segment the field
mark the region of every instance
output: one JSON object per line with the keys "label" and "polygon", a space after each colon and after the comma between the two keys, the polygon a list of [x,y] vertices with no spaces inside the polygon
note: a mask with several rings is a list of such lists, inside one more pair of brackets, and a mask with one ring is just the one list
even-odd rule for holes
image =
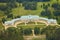
{"label": "field", "polygon": [[[22,6],[17,7],[19,8],[12,9],[12,12],[14,16],[21,15],[19,16],[26,15],[40,15],[41,11],[45,9],[41,8],[41,6],[43,3],[42,2],[38,2],[37,5],[37,10],[24,10],[24,7]],[[44,1],[44,4],[47,4],[51,2],[47,2],[45,3]],[[20,3],[19,5],[21,5]],[[17,13],[18,13],[18,14],[17,15]]]}
{"label": "field", "polygon": [[[55,0],[52,1],[48,2],[37,2],[37,10],[24,10],[24,6],[23,8],[22,3],[19,4],[19,3],[16,4],[20,5],[18,8],[12,9],[12,12],[14,16],[21,15],[19,16],[26,15],[38,15],[39,16],[42,10],[45,10],[40,6],[44,4],[46,5],[50,4],[50,6],[57,1]],[[58,4],[60,2],[59,0]],[[51,10],[52,10],[52,9],[51,8]]]}

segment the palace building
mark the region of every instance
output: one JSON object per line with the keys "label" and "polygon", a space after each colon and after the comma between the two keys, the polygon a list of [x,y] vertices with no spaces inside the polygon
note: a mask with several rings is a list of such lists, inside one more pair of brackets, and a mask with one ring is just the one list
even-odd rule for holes
{"label": "palace building", "polygon": [[57,25],[57,23],[56,19],[51,19],[40,17],[36,15],[29,15],[25,16],[22,16],[19,18],[14,19],[10,21],[5,21],[4,25],[7,26],[13,26],[11,27],[15,26],[16,28],[17,24],[24,23],[25,23],[26,26],[27,24],[27,23],[31,22],[35,22],[37,26],[37,22],[45,23],[47,26],[51,24],[56,25]]}

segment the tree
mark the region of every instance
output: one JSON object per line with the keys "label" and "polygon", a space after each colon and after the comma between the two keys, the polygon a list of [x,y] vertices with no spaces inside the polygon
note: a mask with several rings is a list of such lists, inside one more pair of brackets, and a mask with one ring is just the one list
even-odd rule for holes
{"label": "tree", "polygon": [[35,2],[23,2],[24,9],[27,10],[36,10],[37,8],[37,3]]}
{"label": "tree", "polygon": [[11,27],[7,28],[7,29],[2,31],[0,34],[0,39],[3,40],[24,40],[23,37],[22,32],[21,34],[21,29],[16,28],[12,27]]}
{"label": "tree", "polygon": [[16,0],[7,0],[7,4],[5,10],[4,11],[6,16],[7,14],[7,18],[11,18],[11,15],[13,19],[13,14],[11,14],[12,10],[12,8],[16,8],[17,6]]}
{"label": "tree", "polygon": [[47,29],[46,32],[46,40],[55,40],[56,34],[55,35],[56,27],[57,26],[49,26],[45,29]]}
{"label": "tree", "polygon": [[60,4],[55,3],[51,6],[56,10],[60,10]]}
{"label": "tree", "polygon": [[54,11],[54,16],[60,16],[60,11]]}
{"label": "tree", "polygon": [[60,24],[60,20],[59,22],[60,18],[60,11],[54,11],[54,15],[56,20],[57,20],[58,24]]}
{"label": "tree", "polygon": [[50,4],[49,2],[47,6],[51,7],[50,6]]}
{"label": "tree", "polygon": [[20,18],[22,16],[17,15],[19,16],[15,16],[14,18]]}
{"label": "tree", "polygon": [[60,40],[60,28],[57,28],[55,34],[55,40]]}
{"label": "tree", "polygon": [[42,28],[40,33],[43,34],[45,34],[47,29],[46,28]]}
{"label": "tree", "polygon": [[5,23],[6,19],[4,18],[2,18],[2,22]]}
{"label": "tree", "polygon": [[7,2],[7,6],[12,8],[16,8],[17,6],[16,0],[8,0]]}
{"label": "tree", "polygon": [[[30,2],[34,1],[33,2],[35,1],[38,2],[47,2],[51,0],[15,0],[20,3],[21,3],[25,1]],[[0,2],[7,2],[7,0],[0,0]]]}
{"label": "tree", "polygon": [[47,10],[48,9],[48,5],[43,4],[43,9]]}
{"label": "tree", "polygon": [[32,34],[32,29],[30,28],[26,28],[28,29],[24,29],[23,32],[24,35],[28,35]]}
{"label": "tree", "polygon": [[13,14],[9,14],[8,13],[7,18],[13,18]]}
{"label": "tree", "polygon": [[8,1],[6,0],[0,0],[0,2],[4,2],[4,3]]}
{"label": "tree", "polygon": [[22,0],[17,0],[17,2],[22,3]]}
{"label": "tree", "polygon": [[41,12],[41,16],[47,16],[48,18],[52,18],[51,15],[51,14],[50,10],[46,10]]}
{"label": "tree", "polygon": [[7,7],[8,6],[2,5],[0,5],[0,9],[1,11],[5,11]]}
{"label": "tree", "polygon": [[13,27],[11,27],[7,29],[8,36],[8,40],[23,40],[23,36],[21,32],[21,29],[17,29]]}
{"label": "tree", "polygon": [[39,27],[35,27],[34,30],[34,34],[36,35],[40,34],[40,28]]}

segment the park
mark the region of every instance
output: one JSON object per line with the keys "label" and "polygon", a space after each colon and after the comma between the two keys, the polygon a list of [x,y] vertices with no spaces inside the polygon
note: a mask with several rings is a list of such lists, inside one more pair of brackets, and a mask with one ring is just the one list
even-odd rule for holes
{"label": "park", "polygon": [[0,40],[60,40],[60,0],[0,0]]}

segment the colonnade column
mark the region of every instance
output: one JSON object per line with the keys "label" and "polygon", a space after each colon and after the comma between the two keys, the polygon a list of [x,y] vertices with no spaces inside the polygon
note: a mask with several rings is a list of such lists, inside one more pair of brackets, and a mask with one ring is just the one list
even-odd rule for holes
{"label": "colonnade column", "polygon": [[25,24],[26,25],[27,25],[26,21]]}
{"label": "colonnade column", "polygon": [[35,22],[36,25],[39,25],[37,24],[39,23]]}
{"label": "colonnade column", "polygon": [[33,37],[35,37],[34,30],[32,30]]}

